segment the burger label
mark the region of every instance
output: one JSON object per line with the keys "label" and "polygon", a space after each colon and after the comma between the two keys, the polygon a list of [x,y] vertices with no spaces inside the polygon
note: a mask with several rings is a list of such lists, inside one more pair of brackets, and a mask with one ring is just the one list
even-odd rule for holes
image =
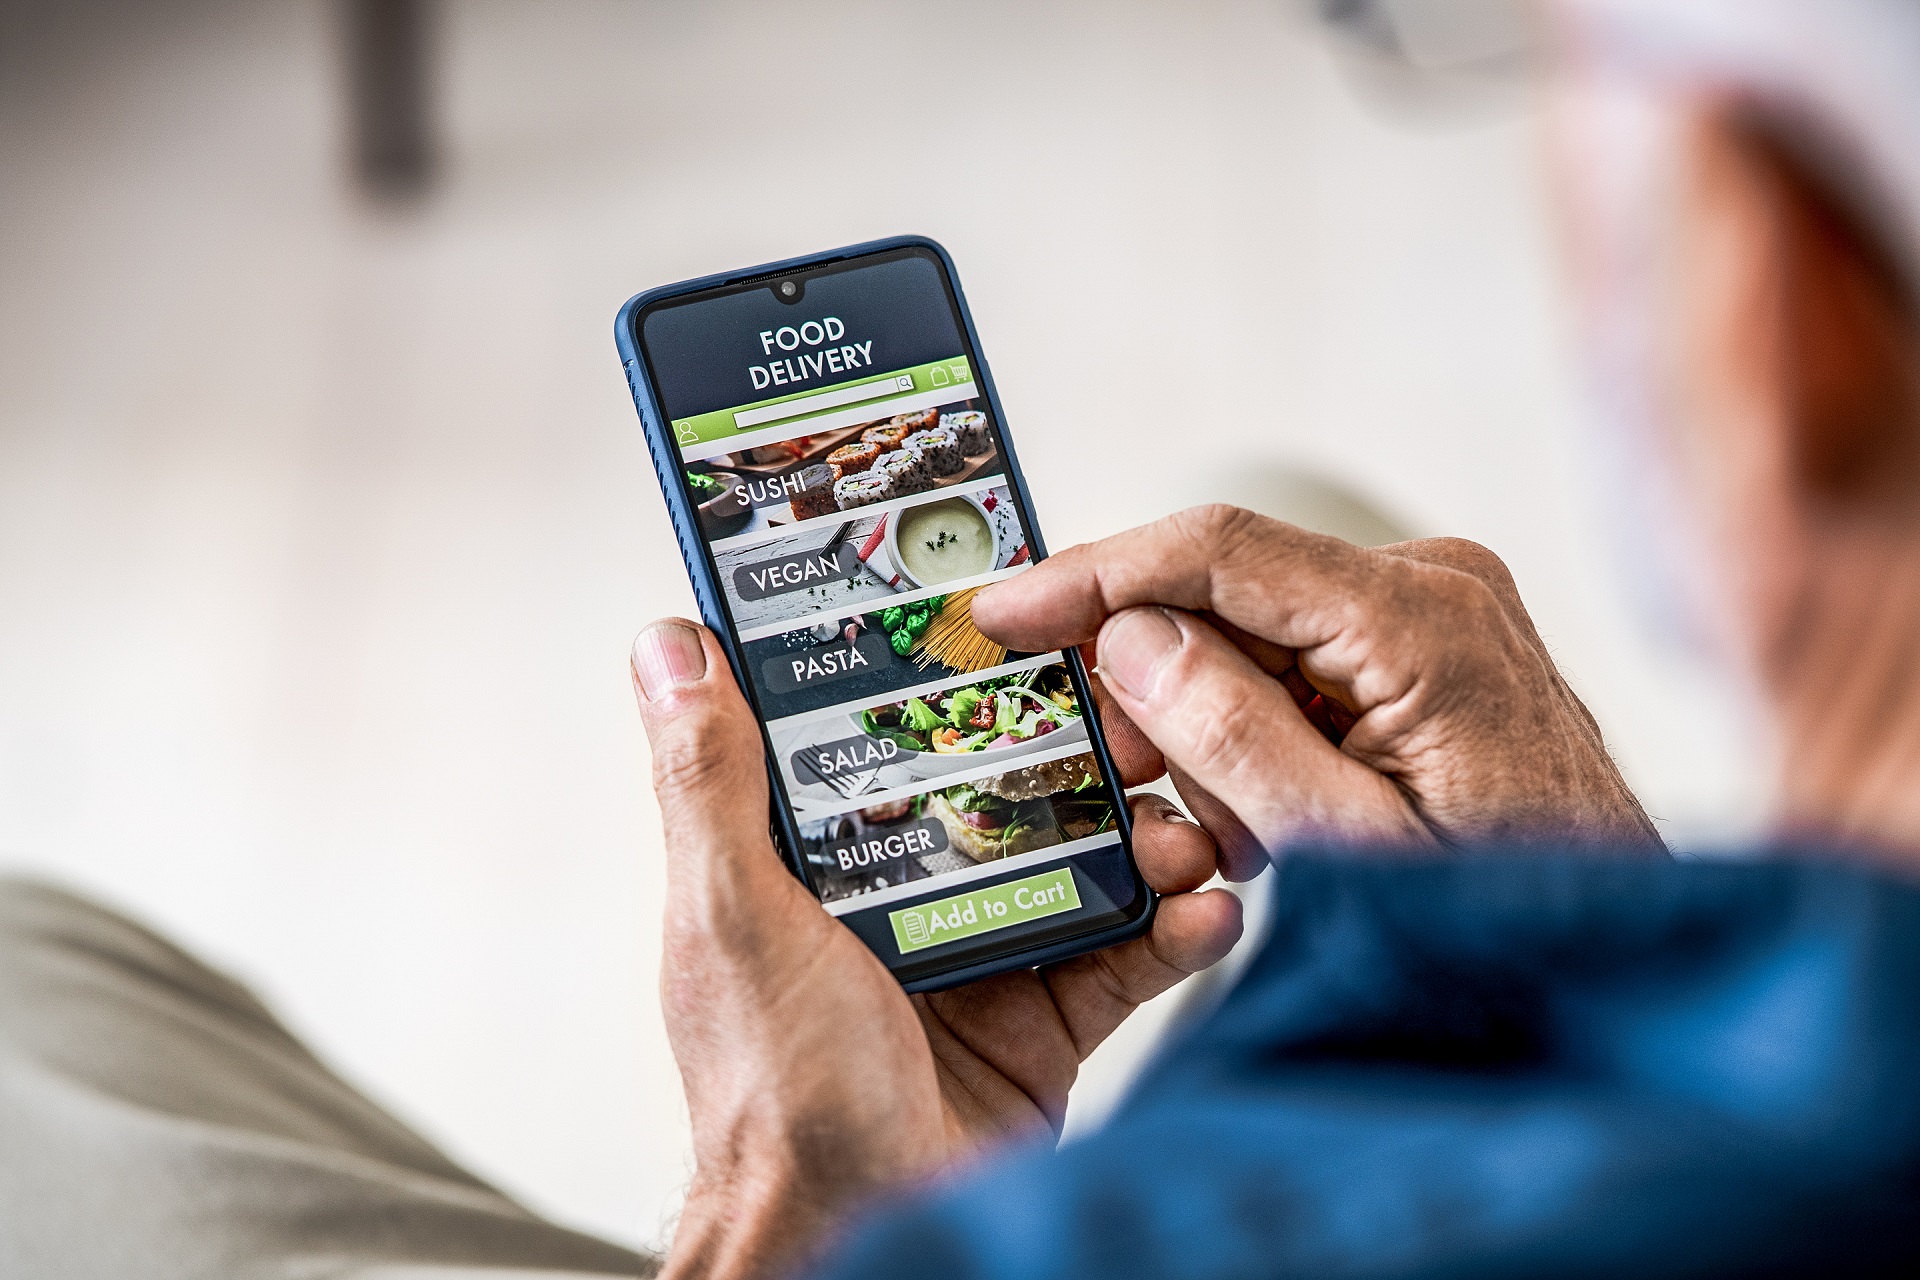
{"label": "burger label", "polygon": [[888,867],[903,858],[941,852],[948,846],[945,827],[935,818],[922,818],[909,823],[880,828],[872,828],[855,836],[827,843],[822,849],[836,871],[844,873]]}

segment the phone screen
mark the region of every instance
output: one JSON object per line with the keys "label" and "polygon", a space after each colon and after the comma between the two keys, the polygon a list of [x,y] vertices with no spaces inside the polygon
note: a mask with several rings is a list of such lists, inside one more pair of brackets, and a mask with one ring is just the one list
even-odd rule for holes
{"label": "phone screen", "polygon": [[941,258],[912,246],[663,301],[639,314],[636,336],[678,456],[674,482],[685,486],[704,555],[767,746],[789,841],[810,889],[902,976],[931,972],[1114,927],[1143,912],[1146,899],[1127,847],[1122,795],[1095,738],[1084,674],[1063,654],[1010,651],[974,627],[969,603],[980,588],[1025,571],[1037,557],[1034,524]]}

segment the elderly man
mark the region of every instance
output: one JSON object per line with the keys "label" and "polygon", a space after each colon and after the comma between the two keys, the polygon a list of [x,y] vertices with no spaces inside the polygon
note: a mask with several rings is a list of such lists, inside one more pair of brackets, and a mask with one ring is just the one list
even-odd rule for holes
{"label": "elderly man", "polygon": [[[711,635],[672,619],[642,633],[633,660],[671,854],[664,1002],[692,1114],[698,1170],[664,1270],[674,1276],[1165,1276],[1911,1273],[1920,1263],[1920,895],[1904,878],[1920,833],[1920,319],[1913,293],[1920,247],[1920,8],[1904,0],[1577,0],[1558,14],[1564,202],[1592,350],[1621,441],[1640,462],[1642,524],[1667,534],[1666,582],[1749,683],[1777,735],[1779,841],[1760,859],[1714,866],[1671,862],[1489,552],[1445,540],[1365,551],[1232,509],[1203,509],[1059,555],[977,598],[980,626],[1021,650],[1093,645],[1117,760],[1134,783],[1170,772],[1199,824],[1152,796],[1134,801],[1142,872],[1167,896],[1147,938],[1052,968],[913,998],[787,874],[767,842],[761,737]],[[656,1264],[541,1223],[462,1172],[324,1071],[250,997],[136,928],[57,894],[18,889],[0,902],[0,1271],[30,1276],[629,1274]],[[1236,989],[1163,1055],[1102,1133],[1052,1152],[1078,1062],[1140,1002],[1223,955],[1240,934],[1238,902],[1204,883],[1248,874],[1281,857],[1277,919]]]}
{"label": "elderly man", "polygon": [[[1492,554],[1444,540],[1365,551],[1230,508],[1202,509],[1059,555],[975,601],[981,628],[1020,650],[1094,645],[1117,755],[1136,782],[1170,771],[1232,878],[1284,852],[1273,931],[1225,1005],[1161,1058],[1105,1131],[1058,1154],[1048,1150],[1079,1060],[1139,1001],[1222,952],[1239,929],[1233,905],[1202,890],[1216,852],[1156,801],[1137,801],[1143,870],[1168,897],[1149,938],[1074,964],[912,1000],[781,870],[764,837],[758,734],[711,637],[671,620],[642,635],[634,661],[673,858],[665,1000],[694,1118],[699,1169],[665,1274],[739,1277],[774,1272],[824,1248],[830,1277],[1850,1273],[1920,1268],[1920,894],[1904,880],[1920,849],[1920,250],[1920,7],[1909,4],[1590,0],[1563,15],[1562,148],[1574,255],[1606,391],[1646,469],[1651,509],[1668,499],[1674,584],[1765,707],[1777,739],[1779,844],[1754,863],[1670,862]],[[980,1153],[1029,1132],[1041,1141],[981,1165]],[[848,1231],[857,1205],[906,1198]]]}

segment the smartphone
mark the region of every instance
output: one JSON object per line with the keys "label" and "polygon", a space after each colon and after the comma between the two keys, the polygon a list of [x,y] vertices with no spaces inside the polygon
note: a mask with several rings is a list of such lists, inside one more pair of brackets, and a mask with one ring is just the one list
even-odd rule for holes
{"label": "smartphone", "polygon": [[704,622],[716,633],[762,728],[771,785],[771,833],[794,874],[912,990],[933,990],[1009,970],[1048,964],[1144,933],[1157,901],[1132,860],[1129,815],[1077,651],[1010,652],[974,627],[969,604],[978,589],[1022,572],[1046,554],[1000,406],[949,256],[935,241],[906,236],[671,285],[635,296],[617,314],[616,341]]}

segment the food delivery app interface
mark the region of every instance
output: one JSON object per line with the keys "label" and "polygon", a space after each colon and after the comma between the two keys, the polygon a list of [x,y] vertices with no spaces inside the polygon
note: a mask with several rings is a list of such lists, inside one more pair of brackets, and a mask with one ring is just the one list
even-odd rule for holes
{"label": "food delivery app interface", "polygon": [[1000,429],[981,390],[940,262],[911,249],[799,275],[786,302],[778,279],[649,310],[639,324],[643,347],[775,758],[811,887],[833,913],[861,921],[902,955],[1024,936],[1125,907],[1133,895],[1115,797],[1090,749],[1088,707],[1061,653],[1011,652],[974,627],[970,605],[978,590],[1030,566],[1029,522],[1009,481]]}

